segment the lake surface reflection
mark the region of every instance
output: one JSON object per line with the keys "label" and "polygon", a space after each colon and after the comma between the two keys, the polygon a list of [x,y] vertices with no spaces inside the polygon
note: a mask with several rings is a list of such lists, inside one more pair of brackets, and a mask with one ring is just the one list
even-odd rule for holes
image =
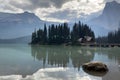
{"label": "lake surface reflection", "polygon": [[[36,76],[36,75],[45,73],[43,79],[43,76],[38,76],[43,80],[47,80],[52,79],[49,77],[53,77],[57,80],[57,78],[60,78],[62,80],[66,80],[67,78],[70,80],[79,78],[77,79],[80,80],[119,80],[120,78],[120,48],[92,48],[88,47],[70,46],[41,46],[16,44],[1,44],[0,47],[0,76],[5,76],[3,77],[10,75],[21,75],[24,77],[28,76],[26,75],[32,75],[28,77],[31,79],[29,80],[35,80],[37,79],[33,79],[32,76]],[[100,61],[107,64],[109,69],[109,72],[105,75],[101,77],[102,76],[97,76],[91,75],[83,71],[82,68],[81,69],[83,63],[89,62],[92,61]],[[54,71],[52,76],[50,70]],[[75,76],[75,72],[77,75],[77,76],[76,78]],[[81,76],[82,78],[77,77]],[[17,79],[20,80],[24,80],[22,79]],[[0,80],[2,80],[1,77],[0,78]],[[24,78],[26,80],[28,79],[26,77],[26,79]],[[14,80],[13,78],[10,79]],[[61,71],[63,72],[60,72]],[[46,74],[48,75],[45,75]]]}
{"label": "lake surface reflection", "polygon": [[56,67],[71,67],[78,68],[79,71],[81,66],[81,65],[86,62],[88,62],[92,60],[93,60],[94,56],[94,49],[92,50],[88,50],[84,48],[76,47],[70,47],[58,46],[60,47],[56,46],[48,46],[50,47],[46,46],[48,47],[44,46],[32,46],[31,49],[32,57],[33,55],[35,61],[36,59],[43,62],[43,67],[48,67],[48,65],[50,65]]}

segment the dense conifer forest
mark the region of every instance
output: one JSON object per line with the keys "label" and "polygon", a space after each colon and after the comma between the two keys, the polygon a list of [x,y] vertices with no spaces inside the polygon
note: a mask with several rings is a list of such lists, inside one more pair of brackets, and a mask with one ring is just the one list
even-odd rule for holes
{"label": "dense conifer forest", "polygon": [[36,44],[49,45],[53,45],[68,44],[75,44],[89,42],[93,42],[95,41],[95,37],[94,33],[91,29],[87,24],[84,24],[79,21],[78,23],[74,23],[73,27],[70,29],[70,26],[69,28],[68,23],[65,23],[57,25],[52,24],[51,26],[50,24],[48,28],[45,23],[44,25],[44,29],[35,30],[32,34],[32,37],[31,44]]}
{"label": "dense conifer forest", "polygon": [[102,37],[98,37],[96,40],[97,43],[105,43],[116,44],[120,44],[120,27],[119,29],[115,31],[109,32],[107,36]]}

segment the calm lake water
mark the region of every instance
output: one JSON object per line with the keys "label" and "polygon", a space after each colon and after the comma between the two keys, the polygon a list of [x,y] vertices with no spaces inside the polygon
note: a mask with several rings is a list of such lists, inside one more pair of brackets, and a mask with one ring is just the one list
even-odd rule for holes
{"label": "calm lake water", "polygon": [[[120,80],[120,48],[96,48],[73,46],[35,46],[19,44],[0,44],[0,80]],[[109,72],[102,76],[99,76],[92,74],[87,73],[82,70],[82,64],[91,61],[100,61],[106,64],[107,64],[108,68],[109,68]]]}

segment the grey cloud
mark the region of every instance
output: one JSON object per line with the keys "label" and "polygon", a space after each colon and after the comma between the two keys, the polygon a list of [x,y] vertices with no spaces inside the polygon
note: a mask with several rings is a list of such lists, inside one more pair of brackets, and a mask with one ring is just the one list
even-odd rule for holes
{"label": "grey cloud", "polygon": [[46,17],[50,18],[49,17],[60,19],[62,20],[65,19],[69,19],[67,20],[75,19],[77,14],[77,12],[75,11],[71,11],[68,9],[67,9],[63,11],[59,11],[52,13],[51,13],[44,17],[48,18]]}
{"label": "grey cloud", "polygon": [[[69,1],[73,1],[71,0],[21,0],[22,2],[21,4],[19,0],[18,1],[16,0],[10,0],[9,3],[10,5],[15,7],[16,8],[23,9],[21,10],[27,11],[25,10],[32,11],[38,8],[48,8],[52,6],[56,7],[57,8],[61,8],[61,6],[65,3]],[[109,2],[114,0],[104,0],[104,2]],[[86,1],[89,3],[89,0]],[[116,0],[114,1],[118,1],[120,0]],[[102,2],[101,4],[103,4]],[[80,1],[81,0],[79,0],[79,1]]]}
{"label": "grey cloud", "polygon": [[[32,11],[38,8],[47,8],[51,6],[51,5],[57,8],[61,8],[61,6],[65,3],[69,1],[73,1],[71,0],[10,0],[8,4],[15,7],[15,8],[19,8],[19,9]],[[120,0],[104,0],[104,2],[106,2],[115,1],[120,2]],[[88,4],[90,0],[87,0]],[[18,2],[22,1],[22,3],[20,3]],[[78,0],[80,1],[82,0]],[[101,4],[103,4],[102,2]]]}
{"label": "grey cloud", "polygon": [[15,11],[17,10],[13,7],[11,6],[5,6],[4,5],[3,10]]}
{"label": "grey cloud", "polygon": [[104,0],[104,2],[106,2],[117,1],[119,4],[120,2],[120,0]]}
{"label": "grey cloud", "polygon": [[51,7],[51,5],[57,8],[61,8],[62,5],[67,2],[71,0],[23,0],[22,3],[19,3],[19,1],[12,0],[8,3],[11,5],[17,8],[19,8],[25,10],[31,10],[29,11],[34,10],[38,8],[46,8]]}
{"label": "grey cloud", "polygon": [[52,5],[57,8],[59,8],[65,3],[69,1],[72,1],[70,0],[29,0],[31,4],[35,7],[50,7]]}
{"label": "grey cloud", "polygon": [[32,3],[30,4],[33,4],[37,7],[50,7],[52,5],[56,7],[56,8],[60,8],[64,3],[69,1],[71,0],[28,0]]}
{"label": "grey cloud", "polygon": [[31,4],[31,6],[35,7],[33,8],[37,8],[41,7],[46,8],[51,6],[51,4],[50,0],[29,0]]}
{"label": "grey cloud", "polygon": [[16,7],[14,8],[19,8],[24,10],[31,9],[29,10],[33,9],[32,6],[24,1],[23,3],[19,3],[19,1],[11,0],[9,3],[10,5]]}
{"label": "grey cloud", "polygon": [[60,7],[65,3],[68,1],[71,1],[69,0],[52,0],[50,1],[54,4],[53,5],[59,8]]}

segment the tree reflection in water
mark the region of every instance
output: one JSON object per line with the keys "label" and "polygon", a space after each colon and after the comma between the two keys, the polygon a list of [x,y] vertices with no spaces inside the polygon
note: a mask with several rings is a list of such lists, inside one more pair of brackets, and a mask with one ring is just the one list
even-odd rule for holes
{"label": "tree reflection in water", "polygon": [[53,66],[62,67],[71,67],[78,68],[79,71],[82,64],[93,60],[94,56],[94,49],[89,49],[77,47],[60,46],[44,46],[32,45],[31,48],[31,54],[34,58],[35,59],[40,60],[38,61],[43,61],[43,66],[46,67],[45,64]]}

